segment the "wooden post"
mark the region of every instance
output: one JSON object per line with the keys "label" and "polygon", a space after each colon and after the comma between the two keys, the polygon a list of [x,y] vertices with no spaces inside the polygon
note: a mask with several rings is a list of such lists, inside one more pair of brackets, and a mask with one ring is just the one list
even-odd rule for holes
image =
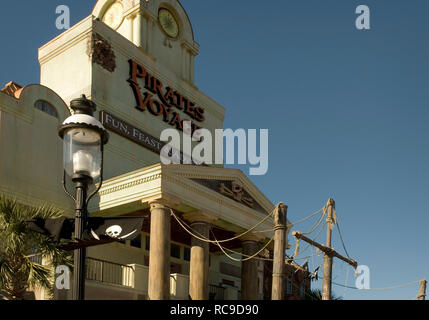
{"label": "wooden post", "polygon": [[357,261],[341,256],[340,254],[331,248],[329,248],[312,240],[305,236],[301,233],[297,231],[295,231],[291,233],[295,238],[300,239],[314,246],[324,253],[328,253],[333,257],[335,257],[347,263],[352,266],[356,269],[357,267]]}
{"label": "wooden post", "polygon": [[421,280],[420,283],[420,288],[419,293],[417,297],[418,300],[425,300],[426,293],[426,289],[427,281],[425,280]]}
{"label": "wooden post", "polygon": [[328,213],[327,224],[328,224],[326,245],[321,244],[304,236],[301,232],[295,231],[291,234],[296,238],[304,241],[317,248],[324,253],[324,266],[323,273],[322,296],[322,300],[331,300],[332,271],[332,266],[333,258],[335,257],[347,263],[357,269],[357,261],[344,257],[334,250],[331,246],[331,240],[333,220],[333,211],[335,207],[335,203],[333,199],[329,199],[328,204]]}
{"label": "wooden post", "polygon": [[[258,300],[258,277],[257,279],[258,271],[258,260],[254,258],[254,259],[247,260],[242,262],[241,275],[241,300]],[[252,256],[260,249],[257,241],[250,240],[246,240],[242,242],[244,258],[247,256]]]}
{"label": "wooden post", "polygon": [[[323,262],[323,272],[322,295],[322,300],[331,300],[332,274],[333,255],[329,252],[325,252]],[[327,220],[327,233],[326,248],[332,248],[331,238],[332,238],[333,213],[333,211],[335,204],[334,200],[331,197],[328,202],[328,209],[327,207],[328,213]]]}
{"label": "wooden post", "polygon": [[274,219],[275,224],[274,245],[273,270],[272,300],[284,300],[285,296],[284,287],[284,280],[285,260],[286,240],[285,242],[286,234],[287,206],[281,203],[275,208]]}
{"label": "wooden post", "polygon": [[170,265],[171,243],[171,209],[162,201],[157,200],[150,203],[150,209],[151,213],[150,222],[150,249],[149,266],[148,289],[149,300],[170,300]]}
{"label": "wooden post", "polygon": [[[190,280],[189,295],[192,300],[209,300],[209,285],[208,281],[209,271],[209,243],[192,237],[191,243],[190,276]],[[204,222],[196,222],[191,225],[193,232],[209,239],[210,225]]]}

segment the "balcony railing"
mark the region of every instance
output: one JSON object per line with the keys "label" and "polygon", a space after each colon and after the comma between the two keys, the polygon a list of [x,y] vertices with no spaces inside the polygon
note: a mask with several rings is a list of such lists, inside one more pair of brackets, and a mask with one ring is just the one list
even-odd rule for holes
{"label": "balcony railing", "polygon": [[224,300],[225,298],[225,288],[220,286],[213,285],[209,285],[209,299],[212,300]]}
{"label": "balcony railing", "polygon": [[[110,285],[116,285],[129,288],[147,293],[147,284],[148,268],[143,266],[135,265],[123,265],[93,258],[86,258],[86,279]],[[171,295],[173,299],[186,300],[189,295],[189,276],[177,274],[171,274]],[[225,287],[214,285],[209,285],[209,300],[225,300]]]}
{"label": "balcony railing", "polygon": [[92,258],[86,258],[86,279],[100,282],[110,284],[123,286],[128,287],[134,287],[134,271],[132,267],[128,266],[105,261]]}

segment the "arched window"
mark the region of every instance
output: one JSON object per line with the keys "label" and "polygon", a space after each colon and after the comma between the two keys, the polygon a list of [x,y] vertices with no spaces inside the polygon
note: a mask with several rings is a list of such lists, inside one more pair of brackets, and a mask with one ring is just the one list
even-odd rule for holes
{"label": "arched window", "polygon": [[50,104],[47,102],[41,100],[37,100],[34,106],[34,107],[39,110],[48,114],[58,119],[58,114],[54,107]]}

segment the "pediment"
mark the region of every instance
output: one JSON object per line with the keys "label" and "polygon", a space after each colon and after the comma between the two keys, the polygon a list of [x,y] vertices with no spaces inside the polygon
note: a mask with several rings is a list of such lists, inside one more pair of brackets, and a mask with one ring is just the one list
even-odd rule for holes
{"label": "pediment", "polygon": [[208,189],[215,192],[226,200],[234,201],[248,208],[264,214],[269,214],[273,210],[274,206],[265,196],[248,178],[242,171],[235,169],[218,168],[197,166],[179,165],[170,165],[163,167],[165,173],[174,175],[193,182],[204,188]]}

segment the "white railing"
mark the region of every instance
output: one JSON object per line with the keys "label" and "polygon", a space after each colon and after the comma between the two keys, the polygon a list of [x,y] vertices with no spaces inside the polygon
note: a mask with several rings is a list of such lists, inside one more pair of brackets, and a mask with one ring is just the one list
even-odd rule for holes
{"label": "white railing", "polygon": [[92,258],[86,258],[86,279],[100,282],[104,283],[134,288],[134,269],[130,266],[123,265],[105,261]]}

